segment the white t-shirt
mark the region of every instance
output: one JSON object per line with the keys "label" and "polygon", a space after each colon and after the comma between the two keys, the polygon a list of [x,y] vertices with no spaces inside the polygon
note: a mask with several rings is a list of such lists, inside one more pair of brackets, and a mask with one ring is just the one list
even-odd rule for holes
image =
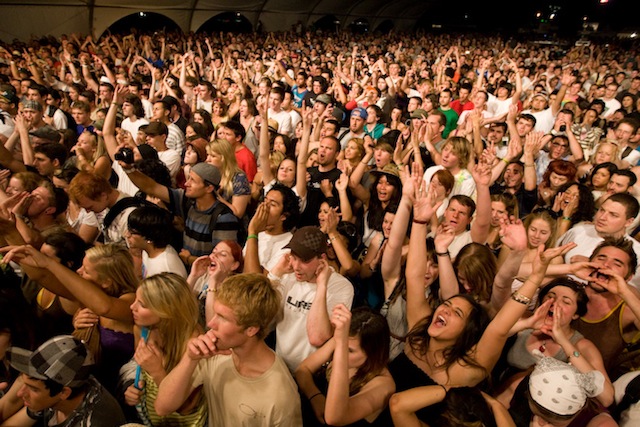
{"label": "white t-shirt", "polygon": [[269,118],[273,119],[278,122],[279,126],[278,129],[278,133],[286,135],[292,138],[293,134],[293,131],[291,115],[287,111],[282,110],[277,113],[270,109],[269,108],[268,114]]}
{"label": "white t-shirt", "polygon": [[492,94],[488,94],[487,109],[492,112],[492,117],[503,115],[509,113],[509,108],[513,103],[512,98],[508,98],[504,100],[500,100]]}
{"label": "white t-shirt", "polygon": [[[466,169],[461,169],[455,176],[454,174],[455,183],[449,198],[456,195],[465,195],[471,197],[475,202],[476,198],[476,185],[470,172]],[[442,165],[437,165],[428,168],[425,172],[423,176],[424,181],[427,183],[427,188],[428,190],[433,175],[439,170],[445,169]]]}
{"label": "white t-shirt", "polygon": [[119,178],[118,183],[117,190],[123,193],[128,195],[133,196],[139,191],[138,187],[132,182],[124,170],[118,162],[114,161],[112,164],[112,168]]}
{"label": "white t-shirt", "polygon": [[142,251],[142,277],[146,278],[156,274],[167,272],[175,273],[186,279],[187,275],[186,269],[178,254],[173,247],[169,245],[163,252],[154,258],[150,258],[146,251]]}
{"label": "white t-shirt", "polygon": [[176,150],[168,149],[164,151],[158,151],[158,156],[159,160],[165,164],[169,170],[172,181],[176,179],[175,178],[180,169],[181,163],[181,155]]}
{"label": "white t-shirt", "polygon": [[[270,273],[269,278],[277,282],[282,296],[283,309],[283,318],[277,323],[276,330],[277,335],[276,348],[276,353],[281,356],[291,371],[295,370],[302,361],[317,349],[310,344],[307,332],[307,323],[309,311],[316,295],[317,285],[313,283],[298,281],[294,273],[289,273],[279,279]],[[350,309],[353,300],[354,292],[352,284],[344,277],[332,269],[327,286],[327,310],[329,315],[337,304],[341,303]]]}
{"label": "white t-shirt", "polygon": [[135,138],[138,132],[140,126],[149,124],[149,121],[145,118],[139,118],[135,121],[131,121],[131,119],[127,117],[122,121],[121,128],[127,131]]}
{"label": "white t-shirt", "polygon": [[607,100],[603,98],[599,98],[605,103],[605,108],[603,113],[602,116],[603,118],[607,118],[611,116],[616,111],[621,108],[621,103],[617,100],[614,98]]}
{"label": "white t-shirt", "polygon": [[550,107],[546,109],[538,112],[534,112],[530,110],[525,110],[520,114],[530,114],[536,118],[536,124],[533,130],[544,132],[545,134],[551,131],[555,122],[555,117],[552,112]]}
{"label": "white t-shirt", "polygon": [[[283,255],[290,252],[290,250],[284,248],[292,238],[292,232],[285,232],[279,235],[271,235],[263,231],[258,234],[258,251],[260,264],[265,270],[269,271],[276,265]],[[243,250],[243,255],[246,255],[246,244]]]}

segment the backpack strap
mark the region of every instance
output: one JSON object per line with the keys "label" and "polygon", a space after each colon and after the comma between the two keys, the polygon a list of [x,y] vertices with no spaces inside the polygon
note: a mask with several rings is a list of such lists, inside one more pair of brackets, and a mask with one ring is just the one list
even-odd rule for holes
{"label": "backpack strap", "polygon": [[145,200],[135,197],[126,197],[116,202],[109,210],[103,221],[103,230],[108,229],[111,224],[120,213],[126,209],[132,207],[138,207],[150,205],[150,203]]}

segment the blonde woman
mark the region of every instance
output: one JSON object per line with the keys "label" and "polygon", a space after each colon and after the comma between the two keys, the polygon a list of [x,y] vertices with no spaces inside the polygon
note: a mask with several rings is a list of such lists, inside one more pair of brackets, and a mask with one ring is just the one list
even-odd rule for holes
{"label": "blonde woman", "polygon": [[230,208],[236,217],[241,218],[245,215],[247,206],[251,197],[251,188],[247,176],[238,166],[232,146],[227,140],[217,139],[207,145],[206,150],[208,155],[206,162],[218,168],[221,174],[220,189],[218,195],[218,199]]}
{"label": "blonde woman", "polygon": [[76,165],[79,170],[93,173],[106,179],[109,179],[111,174],[111,163],[103,139],[96,134],[87,130],[85,130],[78,138],[76,145],[70,150],[76,154]]}
{"label": "blonde woman", "polygon": [[[207,417],[207,407],[199,388],[179,410],[165,417],[158,416],[154,407],[159,385],[164,378],[178,363],[186,350],[188,341],[202,333],[198,320],[198,306],[196,300],[184,278],[172,273],[161,273],[143,280],[136,292],[135,301],[131,305],[134,321],[134,333],[136,338],[135,363],[141,367],[140,383],[133,385],[134,375],[133,369],[127,372],[131,384],[124,393],[125,402],[131,406],[135,406],[142,421],[149,426],[157,426],[175,423],[186,427],[203,425]],[[140,339],[144,327],[148,332],[146,339]]]}
{"label": "blonde woman", "polygon": [[100,355],[96,376],[107,389],[114,390],[120,367],[130,359],[133,354],[134,345],[133,332],[133,317],[129,307],[133,303],[138,282],[134,269],[133,260],[127,248],[120,245],[111,244],[96,246],[86,251],[81,267],[75,272],[53,258],[42,253],[30,246],[20,246],[15,248],[6,255],[7,260],[19,262],[26,274],[41,285],[58,296],[78,303],[83,307],[76,312],[73,321],[75,329],[74,336],[83,337],[94,354]]}

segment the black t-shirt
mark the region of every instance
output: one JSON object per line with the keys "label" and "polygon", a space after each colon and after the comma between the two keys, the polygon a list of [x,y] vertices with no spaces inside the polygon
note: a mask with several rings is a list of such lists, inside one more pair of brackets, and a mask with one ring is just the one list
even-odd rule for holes
{"label": "black t-shirt", "polygon": [[27,415],[35,421],[37,426],[49,426],[53,425],[61,427],[118,427],[126,422],[123,412],[116,400],[95,378],[91,378],[89,388],[80,406],[73,411],[64,422],[57,424],[51,421],[55,416],[55,410],[49,409],[34,413],[27,408]]}
{"label": "black t-shirt", "polygon": [[[326,199],[320,188],[320,183],[327,178],[333,185],[338,179],[342,172],[337,168],[324,172],[319,171],[319,167],[312,167],[307,169],[308,172],[311,178],[307,185],[307,204],[301,219],[301,226],[312,225],[318,225],[318,213],[321,205]],[[337,193],[334,187],[334,194],[338,194]]]}

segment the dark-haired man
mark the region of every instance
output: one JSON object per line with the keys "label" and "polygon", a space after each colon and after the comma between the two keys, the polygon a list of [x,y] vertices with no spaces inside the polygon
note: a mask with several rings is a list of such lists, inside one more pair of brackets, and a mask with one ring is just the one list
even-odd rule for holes
{"label": "dark-haired man", "polygon": [[13,385],[3,400],[15,407],[15,402],[24,403],[23,407],[4,421],[5,425],[20,426],[30,426],[34,425],[76,427],[88,426],[99,427],[116,427],[126,422],[123,413],[115,398],[90,374],[91,367],[94,363],[93,358],[82,342],[71,336],[61,335],[48,340],[33,352],[12,346],[7,352],[7,358],[12,367],[21,373],[20,377]]}
{"label": "dark-haired man", "polygon": [[[624,238],[631,241],[636,254],[640,254],[640,243],[627,234],[626,230],[633,222],[640,210],[640,205],[634,197],[628,194],[613,194],[605,201],[595,215],[593,223],[584,223],[576,225],[564,234],[557,242],[558,247],[573,241],[578,245],[565,254],[565,262],[570,263],[580,261],[586,261],[586,257],[590,256],[594,249],[606,238]],[[640,286],[640,276],[636,273],[630,281],[635,287]]]}
{"label": "dark-haired man", "polygon": [[[588,299],[586,314],[576,321],[575,328],[600,350],[605,367],[612,377],[620,375],[626,370],[618,364],[618,359],[629,343],[637,339],[640,328],[640,293],[628,282],[636,273],[638,259],[633,243],[628,239],[607,238],[598,245],[588,259],[595,266],[579,270],[576,274],[579,278],[587,281],[588,285],[585,289]],[[573,358],[581,357],[580,353],[577,349],[568,357]]]}
{"label": "dark-haired man", "polygon": [[244,249],[245,259],[244,272],[268,273],[284,254],[290,252],[285,247],[293,235],[291,231],[297,224],[299,219],[299,199],[291,189],[281,184],[275,184],[266,194],[263,202],[258,208],[248,227],[248,239]]}
{"label": "dark-haired man", "polygon": [[171,107],[169,102],[162,100],[163,101],[158,101],[153,104],[153,116],[151,121],[159,121],[168,127],[168,135],[166,141],[167,148],[177,151],[181,155],[185,147],[185,135],[176,124],[172,123],[170,117]]}

